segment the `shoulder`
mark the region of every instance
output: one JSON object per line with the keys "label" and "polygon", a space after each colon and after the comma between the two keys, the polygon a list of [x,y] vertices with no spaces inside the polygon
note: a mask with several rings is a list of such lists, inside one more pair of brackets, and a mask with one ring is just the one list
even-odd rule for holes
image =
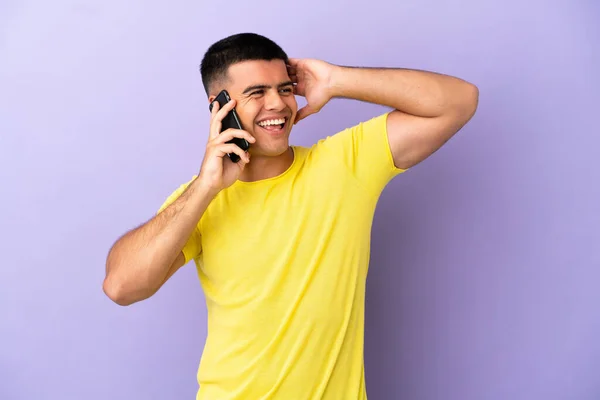
{"label": "shoulder", "polygon": [[310,149],[312,153],[318,154],[331,152],[345,155],[348,161],[357,156],[359,152],[365,154],[375,152],[385,153],[389,148],[389,144],[387,134],[387,120],[389,113],[384,113],[363,121],[327,136],[321,139]]}
{"label": "shoulder", "polygon": [[345,171],[351,174],[366,187],[377,193],[395,176],[405,171],[396,167],[394,163],[387,131],[387,120],[390,113],[386,112],[365,120],[327,136],[321,139],[310,148],[308,158],[309,160],[318,161],[319,166],[325,163],[329,166],[339,166]]}

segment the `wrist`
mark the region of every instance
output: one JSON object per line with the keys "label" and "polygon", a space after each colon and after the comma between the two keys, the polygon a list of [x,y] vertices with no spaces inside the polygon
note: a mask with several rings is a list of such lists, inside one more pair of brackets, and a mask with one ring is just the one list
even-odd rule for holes
{"label": "wrist", "polygon": [[191,184],[192,194],[195,197],[202,199],[207,199],[211,200],[219,193],[220,189],[214,187],[210,184],[200,175],[195,178]]}
{"label": "wrist", "polygon": [[350,72],[351,68],[345,67],[343,66],[333,65],[329,79],[328,87],[328,91],[331,98],[337,98],[348,97],[348,93],[347,89],[348,85],[348,76]]}

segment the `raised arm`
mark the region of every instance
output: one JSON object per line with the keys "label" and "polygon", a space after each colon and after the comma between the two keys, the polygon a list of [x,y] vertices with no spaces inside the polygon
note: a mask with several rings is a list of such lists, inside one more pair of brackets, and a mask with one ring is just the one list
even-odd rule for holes
{"label": "raised arm", "polygon": [[334,97],[346,97],[378,104],[394,108],[387,120],[387,128],[390,145],[395,164],[398,168],[407,169],[424,160],[442,146],[472,118],[478,105],[478,90],[476,86],[458,78],[431,72],[405,69],[376,69],[339,67],[332,76],[331,89]]}
{"label": "raised arm", "polygon": [[291,59],[289,70],[293,80],[297,85],[296,93],[307,98],[307,104],[298,114],[297,121],[317,112],[332,98],[348,98],[387,106],[394,109],[387,119],[387,131],[395,165],[402,169],[407,169],[422,161],[441,147],[471,119],[477,109],[479,92],[476,86],[459,78],[432,72],[407,69],[344,67],[330,64],[321,60],[305,59]]}

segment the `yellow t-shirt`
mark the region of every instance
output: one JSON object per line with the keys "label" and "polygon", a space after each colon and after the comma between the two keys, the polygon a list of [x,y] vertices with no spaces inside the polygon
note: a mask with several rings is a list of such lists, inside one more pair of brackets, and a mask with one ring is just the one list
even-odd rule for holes
{"label": "yellow t-shirt", "polygon": [[[294,160],[288,170],[276,177],[251,183],[238,181],[218,194],[208,207],[183,251],[187,261],[194,259],[207,304],[208,333],[197,376],[199,384],[197,399],[221,400],[230,399],[283,399],[366,400],[363,364],[363,343],[365,286],[369,261],[372,219],[380,193],[392,178],[404,170],[395,168],[387,138],[386,113],[319,141],[310,148],[293,146]],[[161,209],[175,200],[190,182],[171,194]]]}

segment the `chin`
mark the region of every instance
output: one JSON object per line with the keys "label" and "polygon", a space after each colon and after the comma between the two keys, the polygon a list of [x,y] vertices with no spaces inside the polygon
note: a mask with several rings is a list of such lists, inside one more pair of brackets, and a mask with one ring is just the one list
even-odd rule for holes
{"label": "chin", "polygon": [[286,153],[289,149],[289,132],[284,132],[286,133],[277,137],[261,135],[256,135],[257,142],[253,145],[252,144],[249,151],[251,155],[259,156],[274,157],[280,156]]}
{"label": "chin", "polygon": [[256,156],[273,157],[277,157],[282,155],[286,153],[289,149],[289,144],[284,145],[286,146],[281,145],[264,148],[264,147],[252,149],[252,147],[249,154]]}

